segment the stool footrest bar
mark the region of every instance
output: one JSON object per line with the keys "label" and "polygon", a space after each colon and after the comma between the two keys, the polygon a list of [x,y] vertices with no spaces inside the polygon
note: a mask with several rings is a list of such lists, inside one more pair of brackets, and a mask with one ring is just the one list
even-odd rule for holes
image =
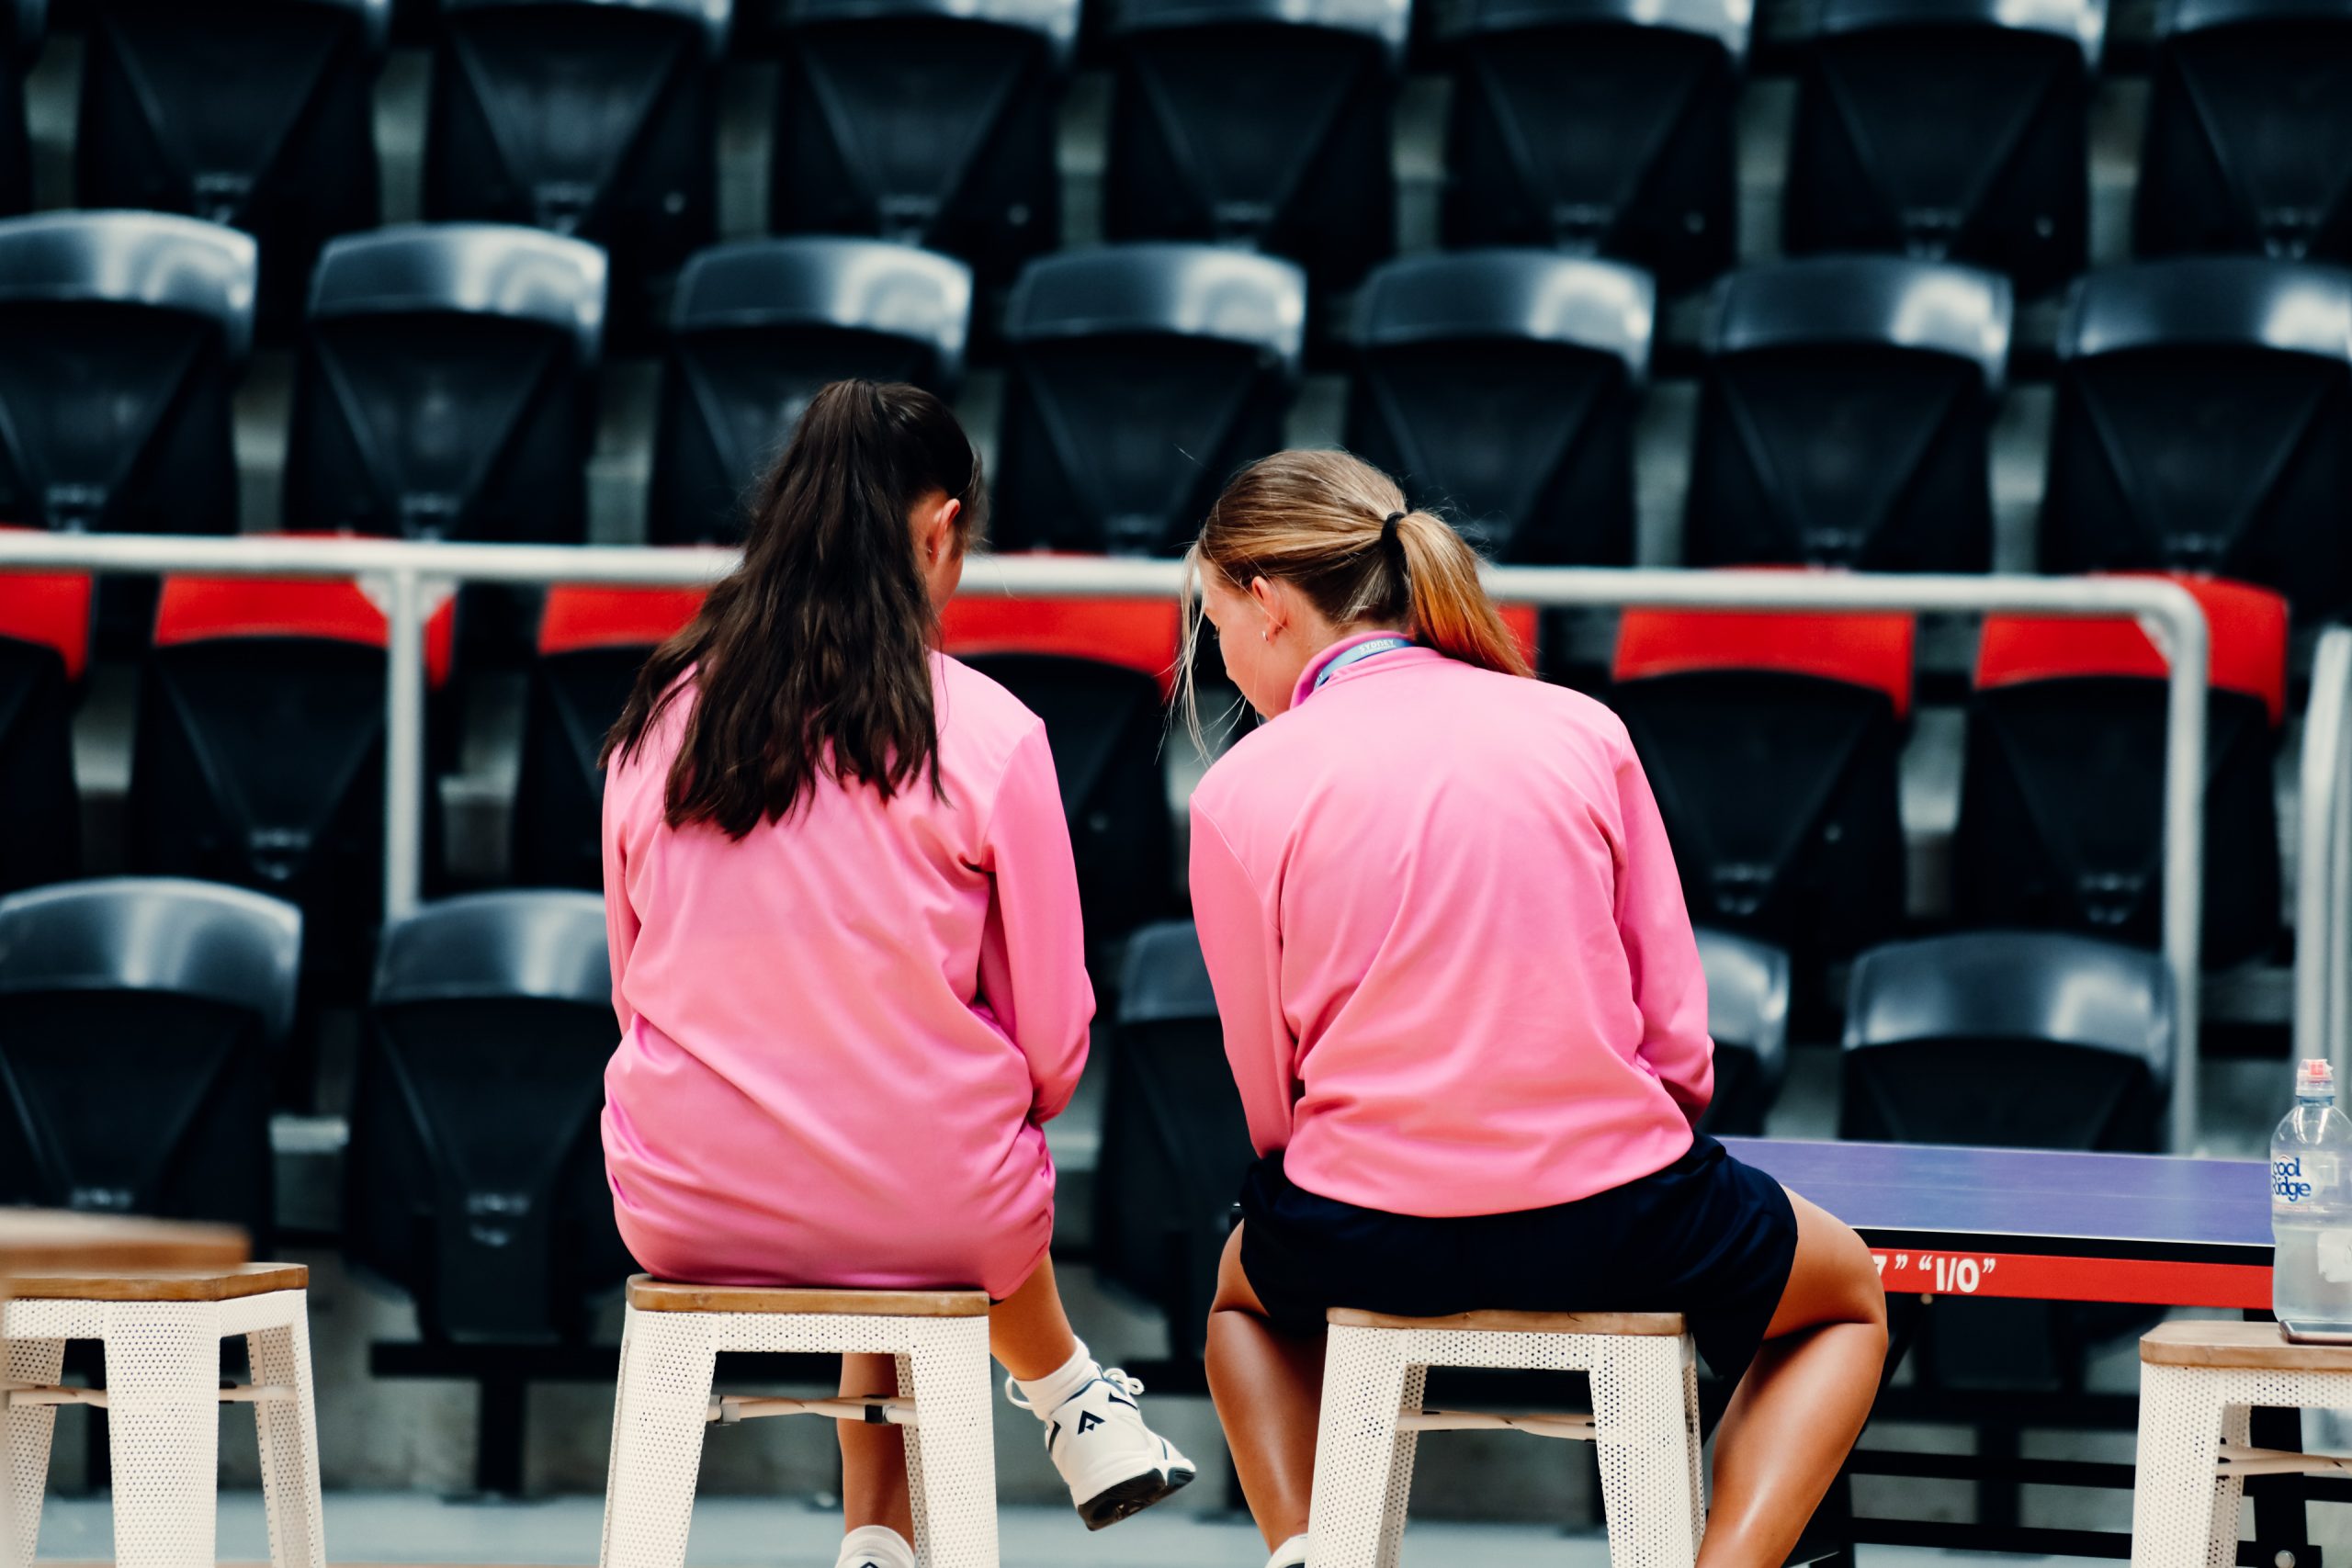
{"label": "stool footrest bar", "polygon": [[1516,1430],[1541,1437],[1578,1441],[1595,1441],[1597,1434],[1593,1416],[1566,1414],[1532,1414],[1520,1415],[1477,1412],[1430,1411],[1399,1416],[1395,1428],[1401,1432],[1481,1430]]}
{"label": "stool footrest bar", "polygon": [[[109,1407],[109,1392],[103,1388],[22,1385],[8,1385],[0,1391],[5,1396],[5,1407],[82,1405],[101,1408]],[[216,1392],[220,1403],[262,1404],[292,1401],[296,1396],[293,1389],[280,1385],[225,1385]]]}
{"label": "stool footrest bar", "polygon": [[811,1416],[846,1422],[909,1427],[919,1425],[914,1402],[904,1398],[879,1399],[830,1398],[804,1399],[761,1396],[721,1396],[712,1399],[707,1420],[720,1424],[735,1424],[744,1420],[789,1416]]}
{"label": "stool footrest bar", "polygon": [[2226,1476],[2352,1472],[2352,1458],[2307,1454],[2225,1443],[2221,1446],[2217,1473]]}

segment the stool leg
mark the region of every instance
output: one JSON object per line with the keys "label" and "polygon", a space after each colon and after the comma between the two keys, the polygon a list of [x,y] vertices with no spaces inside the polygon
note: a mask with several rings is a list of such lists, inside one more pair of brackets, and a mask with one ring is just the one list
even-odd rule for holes
{"label": "stool leg", "polygon": [[323,1527],[314,1390],[307,1324],[307,1298],[296,1303],[292,1320],[286,1325],[261,1329],[246,1336],[254,1385],[289,1388],[291,1399],[254,1404],[273,1568],[324,1568]]}
{"label": "stool leg", "polygon": [[[1398,1568],[1401,1541],[1408,1511],[1410,1492],[1419,1433],[1401,1430],[1396,1432],[1384,1507],[1377,1568]],[[1419,1414],[1424,1408],[1428,1370],[1425,1366],[1408,1365],[1399,1406],[1399,1414]]]}
{"label": "stool leg", "polygon": [[105,1339],[108,1429],[114,1469],[114,1530],[118,1568],[214,1568],[218,1473],[220,1346],[217,1308],[179,1303],[125,1303],[108,1309]]}
{"label": "stool leg", "polygon": [[684,1560],[716,1361],[711,1329],[705,1314],[630,1310],[626,1313],[600,1563],[605,1568],[680,1568]]}
{"label": "stool leg", "polygon": [[[2242,1511],[2244,1478],[2237,1474],[2216,1474],[2213,1483],[2212,1517],[2206,1558],[2210,1568],[2235,1568]],[[2250,1445],[2252,1407],[2239,1404],[2225,1406],[2222,1413],[2222,1440],[2243,1446]]]}
{"label": "stool leg", "polygon": [[[2195,1568],[2201,1562],[2234,1562],[2237,1483],[2226,1483],[2231,1506],[2226,1527],[2217,1514],[2226,1486],[2217,1477],[2218,1451],[2223,1427],[2223,1410],[2214,1394],[2211,1374],[2188,1369],[2143,1364],[2133,1512],[2132,1568]],[[2215,1556],[2224,1533],[2229,1540],[2226,1557]]]}
{"label": "stool leg", "polygon": [[915,1399],[917,1425],[904,1430],[919,1568],[999,1568],[999,1551],[987,1325],[985,1318],[931,1320],[911,1325],[911,1348],[899,1357],[900,1389]]}
{"label": "stool leg", "polygon": [[1325,1382],[1310,1509],[1310,1568],[1376,1568],[1391,1533],[1402,1535],[1403,1507],[1390,1479],[1400,1450],[1396,1420],[1406,1401],[1408,1373],[1401,1337],[1393,1330],[1334,1327],[1329,1332]]}
{"label": "stool leg", "polygon": [[1706,1518],[1704,1458],[1694,1348],[1686,1340],[1681,1354],[1683,1397],[1683,1419],[1690,1475],[1693,1549],[1703,1543]]}
{"label": "stool leg", "polygon": [[1623,1568],[1687,1568],[1696,1558],[1696,1510],[1683,1393],[1682,1350],[1679,1340],[1652,1337],[1622,1340],[1603,1347],[1590,1374],[1600,1473],[1612,1563]]}
{"label": "stool leg", "polygon": [[[28,1568],[34,1559],[50,1460],[56,1407],[30,1405],[8,1409],[5,1418],[8,1464],[9,1544],[12,1550],[11,1568]],[[54,1386],[62,1374],[65,1340],[12,1339],[6,1344],[5,1377],[11,1383]]]}

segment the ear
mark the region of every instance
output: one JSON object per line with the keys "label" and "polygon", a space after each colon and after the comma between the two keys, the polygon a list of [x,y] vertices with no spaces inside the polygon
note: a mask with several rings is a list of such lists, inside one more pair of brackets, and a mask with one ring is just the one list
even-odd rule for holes
{"label": "ear", "polygon": [[918,547],[927,566],[935,564],[955,555],[959,547],[956,526],[962,509],[960,499],[946,497],[926,515],[918,513]]}
{"label": "ear", "polygon": [[1249,592],[1272,627],[1278,630],[1290,619],[1287,595],[1282,586],[1263,576],[1256,576],[1250,581]]}

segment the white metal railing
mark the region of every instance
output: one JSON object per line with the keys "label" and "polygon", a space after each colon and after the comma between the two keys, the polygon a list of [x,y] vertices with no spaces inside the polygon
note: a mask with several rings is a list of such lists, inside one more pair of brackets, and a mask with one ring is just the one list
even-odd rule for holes
{"label": "white metal railing", "polygon": [[[2172,1147],[2188,1153],[2199,1139],[2198,1034],[2209,635],[2200,607],[2182,587],[2154,578],[2052,579],[2010,576],[1891,575],[1496,567],[1487,580],[1497,599],[1547,607],[1611,608],[1631,605],[1775,611],[1873,611],[2137,617],[2170,660],[2165,761],[2162,945],[2178,1007],[2171,1118]],[[387,690],[385,906],[388,918],[413,910],[419,897],[424,779],[424,621],[458,583],[690,584],[712,580],[733,565],[733,551],[422,543],[251,536],[232,538],[75,535],[0,532],[0,569],[251,576],[311,576],[355,580],[386,608],[391,628]],[[1013,556],[976,558],[966,572],[966,591],[1076,598],[1175,595],[1182,569],[1174,560]]]}
{"label": "white metal railing", "polygon": [[2323,633],[2315,649],[2300,762],[2297,907],[2295,931],[2293,1043],[2296,1058],[2327,1057],[2342,1083],[2352,1066],[2352,964],[2347,964],[2347,933],[2340,927],[2352,902],[2352,628],[2335,626]]}

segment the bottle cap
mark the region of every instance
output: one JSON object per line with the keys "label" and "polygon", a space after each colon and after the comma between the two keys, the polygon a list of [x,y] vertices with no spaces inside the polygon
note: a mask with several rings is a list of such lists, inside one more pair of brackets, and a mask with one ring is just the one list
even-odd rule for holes
{"label": "bottle cap", "polygon": [[2297,1072],[2296,1089],[2299,1095],[2334,1094],[2335,1089],[2331,1062],[2324,1058],[2306,1058],[2300,1062]]}

